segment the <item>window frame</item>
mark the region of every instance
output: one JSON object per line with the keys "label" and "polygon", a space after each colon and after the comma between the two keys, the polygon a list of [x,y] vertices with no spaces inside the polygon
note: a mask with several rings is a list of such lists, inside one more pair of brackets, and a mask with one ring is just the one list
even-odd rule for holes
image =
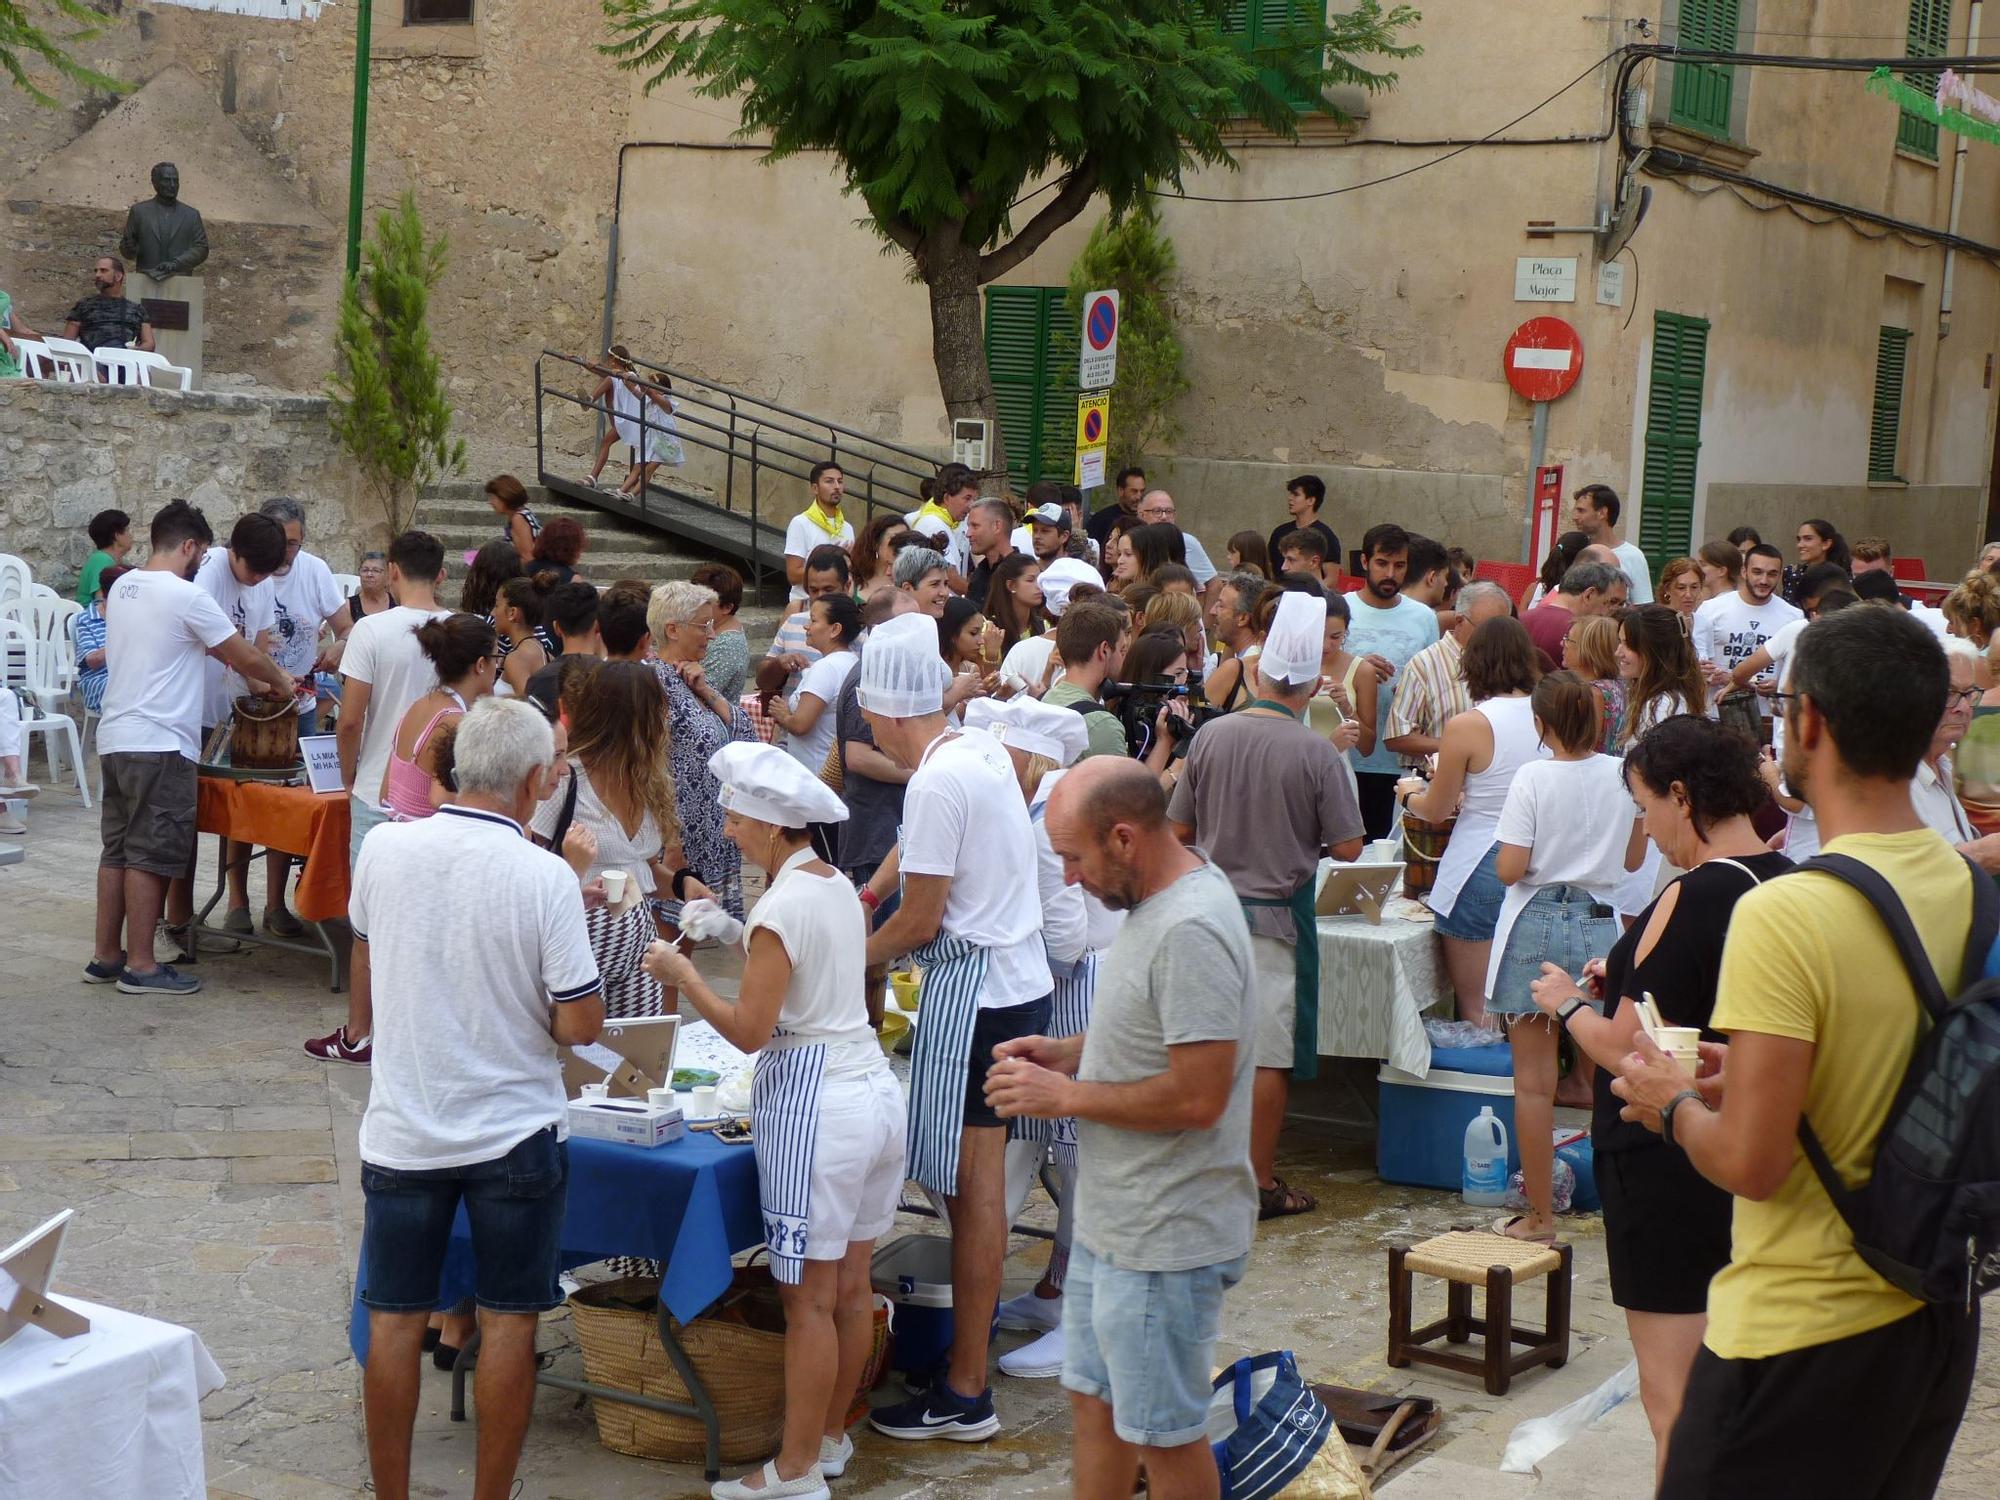
{"label": "window frame", "polygon": [[[1730,143],[1739,140],[1737,91],[1739,82],[1735,65],[1674,61],[1668,83],[1667,124],[1713,139]],[[1678,44],[1694,51],[1739,51],[1747,6],[1740,0],[1678,0],[1675,25]],[[1713,103],[1721,100],[1720,119],[1715,116]]]}
{"label": "window frame", "polygon": [[[427,3],[438,4],[441,0],[404,0],[402,24],[407,27],[452,26],[469,26],[477,23],[477,0],[463,0],[465,15],[442,17],[417,15],[419,8]],[[451,3],[451,0],[442,0],[442,3]]]}
{"label": "window frame", "polygon": [[1908,394],[1908,377],[1913,331],[1886,324],[1878,326],[1877,355],[1872,392],[1866,481],[1871,484],[1908,484],[1900,463],[1904,409]]}
{"label": "window frame", "polygon": [[[1952,0],[1910,0],[1905,56],[1916,58],[1938,58],[1949,54],[1952,20]],[[1932,163],[1939,161],[1941,125],[1908,110],[1900,110],[1895,144],[1899,151]],[[1904,82],[1935,97],[1940,75],[1934,72],[1904,73]]]}

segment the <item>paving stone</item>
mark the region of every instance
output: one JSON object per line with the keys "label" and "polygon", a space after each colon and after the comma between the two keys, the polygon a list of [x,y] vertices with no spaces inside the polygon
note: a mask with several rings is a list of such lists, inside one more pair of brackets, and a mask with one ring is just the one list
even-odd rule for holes
{"label": "paving stone", "polygon": [[62,1134],[43,1136],[21,1135],[0,1135],[0,1162],[63,1161],[83,1161],[127,1158],[130,1154],[130,1137],[126,1134]]}
{"label": "paving stone", "polygon": [[234,1273],[245,1269],[266,1253],[261,1247],[236,1245],[223,1243],[203,1243],[193,1246],[192,1261],[196,1269]]}
{"label": "paving stone", "polygon": [[228,1129],[231,1124],[231,1111],[219,1107],[203,1106],[185,1106],[173,1110],[172,1130],[180,1132],[221,1130]]}
{"label": "paving stone", "polygon": [[130,1138],[132,1159],[214,1157],[238,1158],[303,1156],[327,1150],[329,1143],[325,1130],[229,1131],[137,1133]]}
{"label": "paving stone", "polygon": [[230,1181],[239,1184],[295,1184],[329,1182],[335,1180],[334,1163],[330,1157],[261,1156],[240,1158],[230,1161]]}

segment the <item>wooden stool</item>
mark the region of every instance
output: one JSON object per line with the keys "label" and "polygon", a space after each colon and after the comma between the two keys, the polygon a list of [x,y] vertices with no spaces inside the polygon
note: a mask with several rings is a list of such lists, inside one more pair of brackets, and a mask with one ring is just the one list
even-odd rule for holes
{"label": "wooden stool", "polygon": [[[1495,1233],[1459,1229],[1415,1245],[1389,1249],[1389,1327],[1387,1364],[1400,1369],[1416,1362],[1483,1377],[1488,1393],[1504,1395],[1515,1375],[1540,1364],[1561,1369],[1568,1356],[1571,1282],[1571,1250],[1567,1243],[1548,1247]],[[1548,1275],[1545,1327],[1539,1331],[1516,1329],[1513,1320],[1513,1293],[1517,1281]],[[1412,1331],[1414,1273],[1441,1278],[1447,1283],[1447,1317]],[[1483,1358],[1427,1347],[1441,1336],[1450,1344],[1464,1344],[1476,1333],[1485,1339]],[[1472,1287],[1485,1287],[1485,1317],[1472,1317]],[[1513,1353],[1514,1344],[1528,1345],[1524,1353]]]}

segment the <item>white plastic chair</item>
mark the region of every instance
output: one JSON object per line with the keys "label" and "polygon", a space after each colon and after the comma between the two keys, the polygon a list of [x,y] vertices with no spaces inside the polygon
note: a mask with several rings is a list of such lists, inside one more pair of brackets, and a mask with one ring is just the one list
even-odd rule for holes
{"label": "white plastic chair", "polygon": [[15,344],[18,358],[25,376],[31,379],[53,379],[58,378],[54,371],[51,353],[45,343],[38,340],[16,339]]}
{"label": "white plastic chair", "polygon": [[[59,739],[65,742],[79,791],[86,809],[94,805],[76,722],[67,716],[50,712],[46,705],[61,695],[54,690],[49,667],[44,664],[38,641],[17,619],[0,616],[0,659],[10,663],[20,660],[25,683],[8,682],[22,698],[22,730],[29,736],[42,733],[51,784],[60,782],[56,747]],[[24,754],[24,771],[28,757]]]}
{"label": "white plastic chair", "polygon": [[52,335],[45,335],[42,342],[53,372],[51,378],[79,383],[93,383],[95,368],[93,352],[79,342]]}
{"label": "white plastic chair", "polygon": [[190,368],[174,365],[156,353],[146,353],[142,356],[146,361],[146,384],[153,388],[177,389],[184,393],[191,389],[192,372]]}
{"label": "white plastic chair", "polygon": [[119,348],[99,348],[92,353],[97,382],[110,385],[147,385],[146,352]]}
{"label": "white plastic chair", "polygon": [[59,698],[68,695],[75,681],[75,657],[73,621],[82,611],[74,599],[64,599],[51,593],[38,593],[0,605],[0,616],[14,619],[35,638],[48,682]]}
{"label": "white plastic chair", "polygon": [[352,598],[360,592],[360,580],[357,574],[334,573],[332,578],[343,599]]}
{"label": "white plastic chair", "polygon": [[33,587],[32,570],[25,560],[15,555],[0,553],[0,607],[17,598],[30,597]]}

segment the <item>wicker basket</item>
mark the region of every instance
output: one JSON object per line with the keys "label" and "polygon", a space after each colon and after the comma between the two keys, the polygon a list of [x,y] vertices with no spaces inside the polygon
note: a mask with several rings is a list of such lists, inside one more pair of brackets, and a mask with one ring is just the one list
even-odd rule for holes
{"label": "wicker basket", "polygon": [[[738,1306],[750,1297],[739,1274],[738,1287],[714,1312],[677,1328],[679,1339],[718,1412],[722,1461],[745,1463],[767,1458],[781,1445],[784,1409],[783,1335],[745,1322]],[[567,1299],[588,1381],[669,1400],[689,1401],[688,1391],[660,1345],[656,1320],[659,1280],[655,1277],[628,1277],[584,1287]],[[627,1455],[674,1461],[700,1460],[706,1452],[702,1422],[600,1398],[592,1399],[601,1444]]]}

